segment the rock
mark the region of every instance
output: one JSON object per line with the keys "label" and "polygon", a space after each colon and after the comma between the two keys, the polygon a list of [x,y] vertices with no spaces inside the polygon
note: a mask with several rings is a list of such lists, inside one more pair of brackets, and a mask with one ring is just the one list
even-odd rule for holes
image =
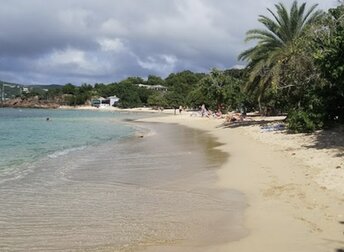
{"label": "rock", "polygon": [[13,99],[4,101],[0,106],[4,107],[23,108],[39,108],[54,109],[59,107],[61,105],[54,102],[46,101],[39,100],[37,97],[33,97],[33,98],[26,99],[18,98]]}

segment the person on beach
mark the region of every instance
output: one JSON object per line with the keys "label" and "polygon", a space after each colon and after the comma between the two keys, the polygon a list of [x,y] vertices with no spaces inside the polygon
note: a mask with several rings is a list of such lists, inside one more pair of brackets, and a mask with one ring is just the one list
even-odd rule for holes
{"label": "person on beach", "polygon": [[222,118],[222,114],[221,110],[218,110],[215,114],[215,118],[219,119]]}
{"label": "person on beach", "polygon": [[182,106],[179,106],[179,114],[181,114],[183,109]]}
{"label": "person on beach", "polygon": [[225,118],[225,122],[227,123],[236,122],[242,122],[244,120],[243,116],[239,113],[228,113]]}
{"label": "person on beach", "polygon": [[201,109],[201,116],[203,117],[208,115],[207,111],[205,107],[205,104],[202,104]]}

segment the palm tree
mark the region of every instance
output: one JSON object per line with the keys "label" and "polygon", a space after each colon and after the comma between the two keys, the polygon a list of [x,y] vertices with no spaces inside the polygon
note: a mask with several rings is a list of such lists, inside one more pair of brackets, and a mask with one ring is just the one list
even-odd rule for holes
{"label": "palm tree", "polygon": [[266,89],[270,87],[276,88],[281,86],[280,79],[282,72],[283,65],[287,63],[290,56],[297,53],[298,40],[304,35],[308,27],[316,22],[322,15],[322,11],[315,11],[317,5],[313,5],[310,9],[306,10],[306,2],[298,6],[297,1],[294,1],[289,11],[286,8],[282,3],[276,4],[276,13],[269,9],[267,9],[272,16],[271,18],[260,14],[258,21],[264,25],[266,29],[254,29],[247,32],[246,41],[258,40],[257,45],[243,52],[239,55],[239,59],[248,61],[247,67],[249,75],[249,80],[246,87],[249,91],[258,91],[258,98],[260,99]]}

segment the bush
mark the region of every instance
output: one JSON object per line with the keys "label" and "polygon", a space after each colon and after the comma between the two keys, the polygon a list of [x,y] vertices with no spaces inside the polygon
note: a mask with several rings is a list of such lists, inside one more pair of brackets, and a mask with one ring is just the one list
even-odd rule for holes
{"label": "bush", "polygon": [[308,133],[313,132],[317,129],[322,127],[322,122],[321,124],[320,116],[315,114],[300,110],[296,110],[298,111],[293,111],[288,114],[288,118],[287,120],[288,124],[287,126],[290,131],[294,133]]}

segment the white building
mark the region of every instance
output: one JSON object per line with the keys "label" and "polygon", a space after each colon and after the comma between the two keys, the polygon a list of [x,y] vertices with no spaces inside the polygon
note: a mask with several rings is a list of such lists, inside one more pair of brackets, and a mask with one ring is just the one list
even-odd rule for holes
{"label": "white building", "polygon": [[167,87],[160,85],[152,85],[138,84],[139,87],[145,87],[143,88],[159,91],[167,91]]}
{"label": "white building", "polygon": [[109,104],[110,106],[114,106],[114,104],[118,103],[120,99],[118,97],[114,96],[111,96],[106,99],[109,99]]}
{"label": "white building", "polygon": [[120,99],[118,97],[114,96],[111,96],[107,98],[100,97],[96,99],[92,99],[91,104],[96,107],[108,107],[113,106],[117,103],[118,103]]}
{"label": "white building", "polygon": [[29,93],[30,92],[28,87],[22,87],[22,92],[25,93]]}

